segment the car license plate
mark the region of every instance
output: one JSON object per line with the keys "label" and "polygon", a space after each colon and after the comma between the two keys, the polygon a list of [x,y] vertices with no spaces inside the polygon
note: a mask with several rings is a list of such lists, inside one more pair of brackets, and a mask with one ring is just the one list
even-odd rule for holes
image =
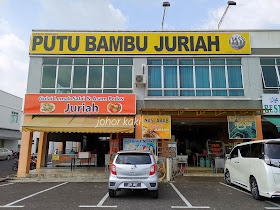
{"label": "car license plate", "polygon": [[141,183],[124,183],[124,186],[127,187],[141,187]]}

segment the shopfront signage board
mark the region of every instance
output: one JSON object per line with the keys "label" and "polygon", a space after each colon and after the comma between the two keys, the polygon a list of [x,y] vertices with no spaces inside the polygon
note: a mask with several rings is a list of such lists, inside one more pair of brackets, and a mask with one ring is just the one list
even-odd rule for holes
{"label": "shopfront signage board", "polygon": [[136,115],[136,94],[26,94],[25,99],[24,114],[41,115]]}
{"label": "shopfront signage board", "polygon": [[31,37],[30,54],[251,54],[251,49],[250,44],[249,33],[241,32],[159,32],[47,32],[41,31],[43,32],[33,32]]}
{"label": "shopfront signage board", "polygon": [[171,139],[171,117],[169,116],[158,116],[154,115],[146,116],[148,115],[143,115],[142,118],[142,138],[145,139]]}
{"label": "shopfront signage board", "polygon": [[154,153],[152,154],[156,154],[156,140],[154,139],[124,139],[123,142],[123,150],[141,150],[139,151],[146,150],[150,150]]}
{"label": "shopfront signage board", "polygon": [[262,103],[263,109],[268,109],[268,110],[263,112],[263,115],[280,115],[280,94],[263,94],[262,97]]}
{"label": "shopfront signage board", "polygon": [[229,139],[255,139],[257,138],[256,127],[256,120],[254,116],[227,116],[228,124]]}

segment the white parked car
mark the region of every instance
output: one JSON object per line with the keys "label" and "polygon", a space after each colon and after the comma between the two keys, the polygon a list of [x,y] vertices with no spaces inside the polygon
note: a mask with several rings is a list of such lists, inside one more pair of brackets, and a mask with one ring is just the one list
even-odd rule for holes
{"label": "white parked car", "polygon": [[7,160],[11,159],[13,155],[12,151],[6,148],[0,148],[0,159],[2,160],[7,159]]}
{"label": "white parked car", "polygon": [[225,180],[228,185],[234,184],[251,191],[253,198],[260,200],[264,197],[272,198],[276,197],[280,197],[280,139],[271,139],[269,140],[253,141],[237,145],[230,153],[230,157],[226,160],[224,174],[225,172]]}

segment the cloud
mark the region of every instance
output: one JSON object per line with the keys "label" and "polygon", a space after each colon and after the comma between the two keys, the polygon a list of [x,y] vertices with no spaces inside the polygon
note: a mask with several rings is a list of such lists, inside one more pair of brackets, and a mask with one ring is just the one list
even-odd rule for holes
{"label": "cloud", "polygon": [[26,86],[28,70],[28,47],[25,42],[18,37],[10,31],[9,23],[2,19],[0,22],[0,29],[1,27],[0,36],[0,89],[2,90],[20,97],[24,97],[26,90]]}
{"label": "cloud", "polygon": [[120,10],[114,7],[110,0],[101,0],[103,1],[95,0],[58,0],[41,0],[42,11],[40,16],[41,22],[43,27],[54,29],[73,29],[96,30],[122,30],[126,29],[127,18],[124,16]]}
{"label": "cloud", "polygon": [[[279,28],[280,24],[279,20],[280,18],[280,0],[236,0],[237,4],[236,6],[230,6],[226,15],[219,29],[264,29]],[[225,6],[210,10],[209,13],[209,17],[204,22],[201,28],[206,30],[211,29],[217,29],[218,24],[226,8],[226,1]]]}

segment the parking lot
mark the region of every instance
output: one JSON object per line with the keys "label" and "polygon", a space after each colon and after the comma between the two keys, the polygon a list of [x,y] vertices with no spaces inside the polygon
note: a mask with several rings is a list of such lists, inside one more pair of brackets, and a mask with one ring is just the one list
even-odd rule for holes
{"label": "parking lot", "polygon": [[91,208],[96,209],[100,208],[105,209],[123,209],[127,210],[146,209],[182,209],[186,208],[195,209],[255,209],[280,209],[280,199],[267,199],[264,201],[257,201],[253,199],[249,193],[238,188],[225,185],[222,178],[196,177],[181,177],[175,181],[168,183],[160,183],[159,188],[159,199],[152,198],[150,194],[142,191],[124,191],[117,192],[117,198],[112,198],[108,197],[108,192],[107,183],[69,183],[65,182],[59,183],[44,183],[40,182],[32,183],[10,183],[4,182],[0,183],[0,208],[19,209],[78,209]]}

